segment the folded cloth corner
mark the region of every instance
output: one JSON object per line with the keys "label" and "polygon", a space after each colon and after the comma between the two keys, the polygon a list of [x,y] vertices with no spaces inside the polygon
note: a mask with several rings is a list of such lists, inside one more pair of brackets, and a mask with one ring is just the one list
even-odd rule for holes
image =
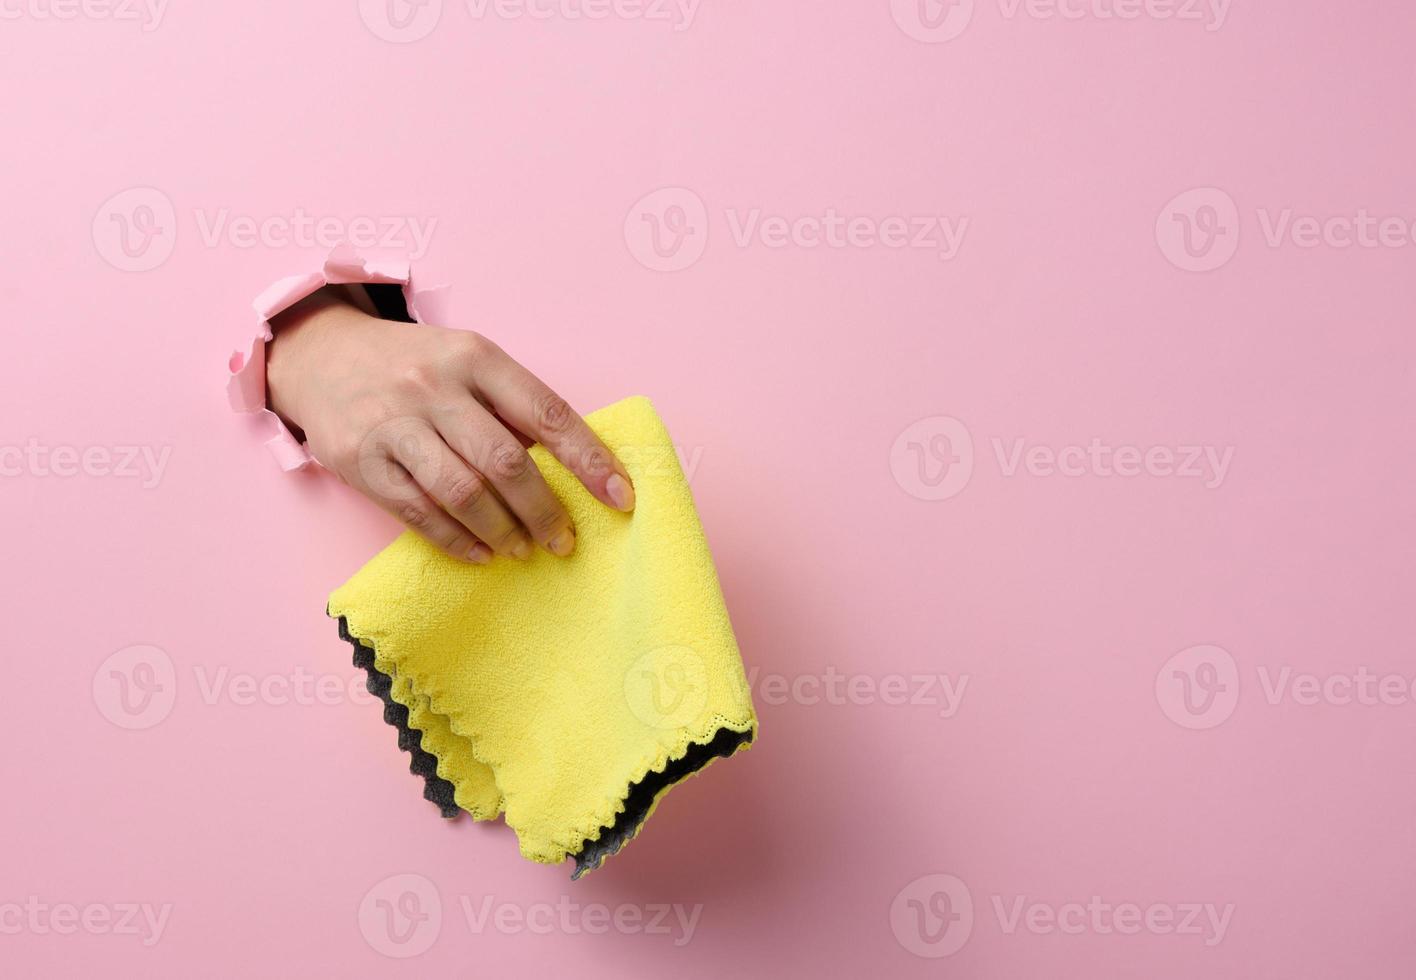
{"label": "folded cloth corner", "polygon": [[525,857],[546,864],[574,858],[576,879],[632,840],[669,788],[715,760],[748,747],[757,734],[757,721],[737,645],[693,500],[668,433],[647,399],[635,396],[591,414],[586,420],[624,465],[634,483],[637,507],[628,515],[600,504],[543,446],[532,446],[529,453],[574,520],[578,547],[568,559],[539,551],[525,562],[497,559],[485,567],[449,558],[411,531],[402,535],[331,595],[328,608],[385,705],[385,719],[400,729],[399,745],[414,755],[409,769],[425,778],[425,795],[448,816],[462,809],[482,820],[504,813]]}

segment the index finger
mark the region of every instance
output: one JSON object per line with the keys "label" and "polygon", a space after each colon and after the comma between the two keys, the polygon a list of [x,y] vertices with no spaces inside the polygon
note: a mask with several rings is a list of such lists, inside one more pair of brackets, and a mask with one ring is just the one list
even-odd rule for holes
{"label": "index finger", "polygon": [[497,414],[514,427],[540,442],[602,502],[620,511],[631,512],[635,505],[634,489],[626,469],[577,412],[546,384],[502,351],[477,380],[478,389],[491,403]]}

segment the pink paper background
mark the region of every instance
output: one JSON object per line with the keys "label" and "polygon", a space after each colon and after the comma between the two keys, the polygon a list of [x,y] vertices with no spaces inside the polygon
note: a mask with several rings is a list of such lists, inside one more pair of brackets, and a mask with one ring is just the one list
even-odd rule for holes
{"label": "pink paper background", "polygon": [[[1006,0],[955,1],[956,38],[930,43],[911,3],[701,2],[690,27],[642,17],[512,19],[449,0],[426,38],[389,42],[379,3],[170,3],[155,24],[24,0],[1,8],[5,210],[0,291],[7,313],[0,399],[7,644],[0,967],[5,975],[301,975],[1410,977],[1416,970],[1416,726],[1413,594],[1413,122],[1415,12],[1404,3],[1235,0],[1222,22],[1141,16],[1064,18]],[[440,822],[371,704],[296,704],[279,685],[296,670],[345,682],[356,675],[322,608],[326,594],[395,533],[395,525],[328,477],[281,474],[260,444],[270,431],[226,406],[224,363],[253,336],[252,298],[278,277],[316,270],[327,249],[316,243],[203,238],[204,221],[293,215],[297,208],[346,228],[359,215],[438,221],[414,276],[451,283],[446,321],[486,331],[585,411],[633,392],[651,395],[683,447],[758,700],[761,744],[673,792],[637,842],[583,882],[522,860],[506,827]],[[765,215],[969,218],[960,249],[738,245],[732,221],[755,208]],[[1000,466],[1017,438],[1032,446],[1233,447],[1225,479],[1030,472]],[[1106,905],[1233,907],[1224,934],[1046,929],[1047,916],[1095,897]],[[702,905],[691,940],[624,927],[593,935],[536,911],[559,902],[622,909]],[[1295,217],[1402,217],[1384,246],[1268,244],[1265,227],[1287,208]],[[641,198],[664,186],[691,190],[646,204],[687,206],[689,265],[663,273],[644,246]],[[58,904],[171,906],[161,939],[66,924]],[[420,956],[378,932],[380,897],[428,913],[432,888],[444,913]],[[925,673],[967,679],[957,713],[893,696]],[[113,672],[164,687],[137,724],[125,730]],[[169,454],[160,479],[111,474],[96,449]],[[539,923],[473,931],[461,909],[488,896]],[[1386,703],[1341,703],[1359,669],[1391,680]],[[22,453],[91,450],[83,473],[64,477]],[[1267,687],[1305,673],[1327,683],[1311,705]],[[1175,670],[1226,694],[1189,714]],[[252,705],[208,688],[237,674],[266,687]],[[123,218],[156,232],[147,249],[115,250]],[[813,695],[830,675],[862,679],[842,704]],[[1176,245],[1185,217],[1219,234]],[[1017,897],[1044,910],[1009,932]]]}

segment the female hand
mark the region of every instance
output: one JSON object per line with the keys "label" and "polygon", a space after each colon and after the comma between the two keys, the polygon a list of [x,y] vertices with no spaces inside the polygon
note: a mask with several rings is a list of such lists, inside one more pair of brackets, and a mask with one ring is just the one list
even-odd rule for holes
{"label": "female hand", "polygon": [[495,554],[527,558],[535,541],[557,556],[570,555],[576,542],[572,521],[526,452],[525,446],[540,441],[602,502],[623,512],[634,509],[634,489],[623,466],[563,399],[489,340],[477,333],[379,319],[358,306],[362,295],[329,286],[276,317],[266,366],[270,406],[292,429],[303,430],[313,455],[343,480],[451,556],[484,564]]}

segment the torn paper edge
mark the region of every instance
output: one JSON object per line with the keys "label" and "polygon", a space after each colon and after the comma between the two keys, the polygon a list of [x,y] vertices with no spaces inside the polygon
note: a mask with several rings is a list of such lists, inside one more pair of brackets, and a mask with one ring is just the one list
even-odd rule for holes
{"label": "torn paper edge", "polygon": [[319,271],[280,279],[265,289],[252,303],[259,323],[248,354],[236,349],[229,358],[227,392],[231,409],[236,413],[258,414],[273,427],[274,435],[264,443],[283,471],[301,470],[318,461],[268,406],[266,384],[266,346],[273,336],[269,320],[326,285],[377,283],[401,285],[409,315],[419,323],[429,322],[428,318],[441,319],[441,305],[448,288],[442,285],[420,289],[414,287],[409,260],[368,257],[349,246],[341,246],[330,252]]}

